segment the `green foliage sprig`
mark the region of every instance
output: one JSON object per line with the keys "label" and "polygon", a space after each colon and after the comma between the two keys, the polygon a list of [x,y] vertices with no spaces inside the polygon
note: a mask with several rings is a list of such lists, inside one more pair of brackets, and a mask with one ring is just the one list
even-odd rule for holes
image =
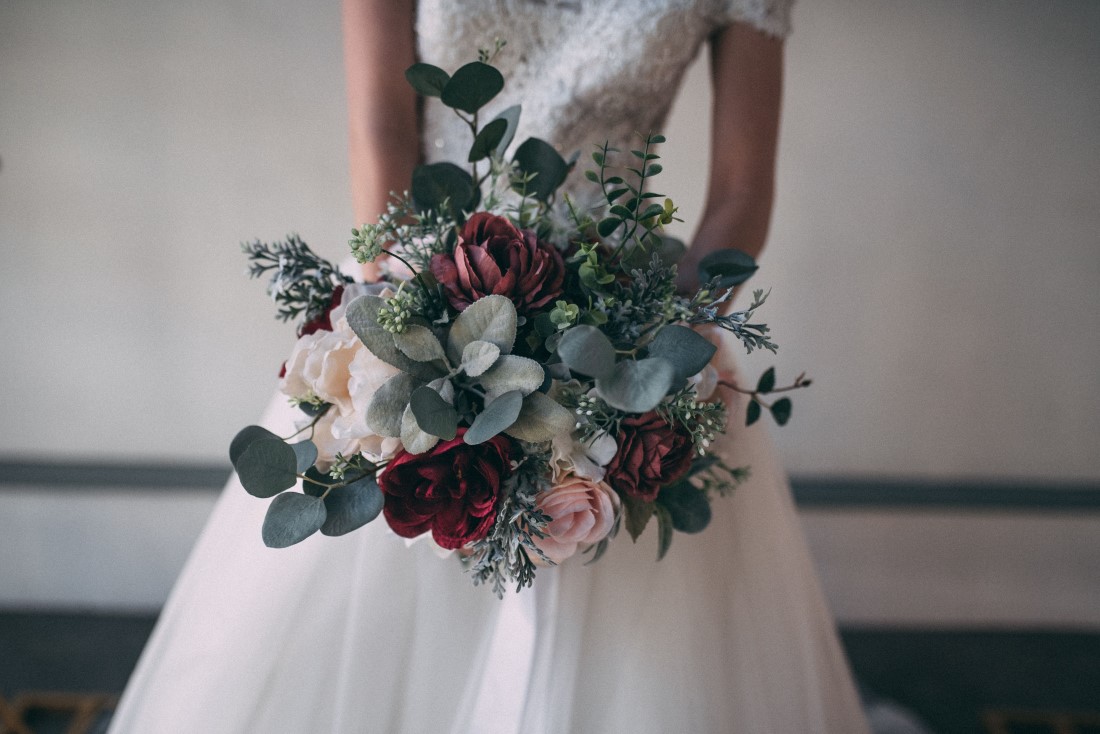
{"label": "green foliage sprig", "polygon": [[337,266],[313,252],[297,234],[290,234],[285,241],[277,241],[269,244],[258,240],[241,244],[242,251],[248,256],[250,277],[257,278],[271,272],[267,292],[279,306],[277,317],[284,322],[302,316],[305,322],[324,312],[330,305],[336,287],[353,283],[353,279],[341,273]]}

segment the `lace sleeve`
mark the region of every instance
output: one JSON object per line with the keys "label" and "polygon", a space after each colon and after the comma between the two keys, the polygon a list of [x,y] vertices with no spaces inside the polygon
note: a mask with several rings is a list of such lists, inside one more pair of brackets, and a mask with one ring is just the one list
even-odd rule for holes
{"label": "lace sleeve", "polygon": [[717,22],[719,26],[735,22],[743,22],[771,35],[784,39],[791,32],[790,15],[794,0],[719,0],[718,5]]}

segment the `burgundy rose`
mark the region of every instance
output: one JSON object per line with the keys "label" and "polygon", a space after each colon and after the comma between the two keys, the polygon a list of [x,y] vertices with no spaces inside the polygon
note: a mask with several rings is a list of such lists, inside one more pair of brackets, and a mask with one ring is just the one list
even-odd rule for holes
{"label": "burgundy rose", "polygon": [[333,327],[331,321],[331,312],[340,305],[344,289],[343,284],[335,287],[329,304],[323,311],[310,320],[306,322],[299,328],[298,338],[320,331],[332,331]]}
{"label": "burgundy rose", "polygon": [[456,549],[486,536],[495,522],[502,482],[511,474],[512,443],[506,436],[499,435],[482,444],[471,446],[463,442],[464,428],[460,428],[453,440],[438,443],[433,449],[420,455],[400,451],[377,479],[385,495],[383,512],[389,526],[401,537],[412,538],[430,530],[436,543],[445,549]]}
{"label": "burgundy rose", "polygon": [[430,269],[442,285],[452,306],[461,312],[477,299],[494,294],[503,295],[513,301],[519,313],[526,313],[546,306],[562,294],[565,271],[563,258],[554,246],[538,240],[534,232],[517,229],[507,218],[480,211],[469,218],[452,255],[438,254],[431,259]]}
{"label": "burgundy rose", "polygon": [[617,442],[619,449],[606,468],[606,479],[613,487],[631,497],[647,501],[655,500],[661,488],[677,480],[688,470],[693,459],[693,443],[690,435],[670,425],[653,410],[639,416],[631,416],[622,420]]}

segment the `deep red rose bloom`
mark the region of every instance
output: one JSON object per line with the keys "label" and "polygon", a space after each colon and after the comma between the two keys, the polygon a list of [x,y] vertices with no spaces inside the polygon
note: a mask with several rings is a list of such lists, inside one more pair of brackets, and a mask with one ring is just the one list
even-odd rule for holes
{"label": "deep red rose bloom", "polygon": [[647,501],[655,500],[661,488],[677,480],[687,472],[693,459],[693,442],[689,434],[670,425],[653,410],[639,416],[631,416],[622,420],[618,437],[618,450],[607,467],[606,480],[616,489],[631,497]]}
{"label": "deep red rose bloom", "polygon": [[461,312],[474,301],[487,295],[498,294],[511,299],[521,314],[546,306],[562,294],[565,271],[564,259],[554,246],[538,240],[534,232],[517,229],[507,218],[480,211],[467,220],[453,254],[437,254],[431,259],[430,270],[442,285],[452,306]]}
{"label": "deep red rose bloom", "polygon": [[335,287],[329,304],[324,311],[302,325],[299,330],[298,338],[320,331],[332,331],[331,313],[340,303],[344,290],[344,286],[340,285]]}
{"label": "deep red rose bloom", "polygon": [[511,473],[510,459],[513,449],[512,441],[501,434],[479,445],[471,446],[462,442],[466,428],[460,428],[453,440],[438,443],[433,449],[420,455],[400,451],[378,477],[378,483],[385,495],[383,512],[389,526],[401,537],[412,538],[430,530],[436,543],[445,549],[456,549],[485,537],[495,522],[503,482]]}

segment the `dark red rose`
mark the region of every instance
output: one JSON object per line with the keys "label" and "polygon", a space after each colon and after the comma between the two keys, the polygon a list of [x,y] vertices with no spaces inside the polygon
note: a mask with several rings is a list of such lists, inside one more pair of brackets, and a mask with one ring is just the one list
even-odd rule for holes
{"label": "dark red rose", "polygon": [[469,218],[464,227],[453,254],[437,254],[431,259],[430,270],[442,285],[452,306],[461,312],[477,299],[494,294],[503,295],[513,301],[519,313],[526,313],[546,306],[562,294],[565,271],[564,259],[554,246],[538,240],[534,232],[517,229],[507,218],[480,211]]}
{"label": "dark red rose", "polygon": [[472,446],[462,442],[466,428],[460,428],[454,440],[441,442],[428,452],[416,455],[401,450],[378,477],[378,483],[385,495],[383,512],[389,526],[401,537],[412,538],[430,530],[436,543],[443,548],[456,549],[485,537],[495,522],[503,482],[511,473],[512,441],[501,434],[481,444]]}
{"label": "dark red rose", "polygon": [[689,434],[670,425],[653,410],[639,416],[631,416],[622,420],[618,437],[618,450],[607,467],[606,480],[616,489],[631,497],[647,501],[655,500],[661,488],[677,480],[687,472],[693,459],[693,442]]}
{"label": "dark red rose", "polygon": [[300,338],[306,335],[314,333],[318,331],[332,331],[331,313],[340,303],[344,290],[344,286],[340,285],[335,287],[329,304],[324,311],[302,325],[299,330],[298,337]]}

